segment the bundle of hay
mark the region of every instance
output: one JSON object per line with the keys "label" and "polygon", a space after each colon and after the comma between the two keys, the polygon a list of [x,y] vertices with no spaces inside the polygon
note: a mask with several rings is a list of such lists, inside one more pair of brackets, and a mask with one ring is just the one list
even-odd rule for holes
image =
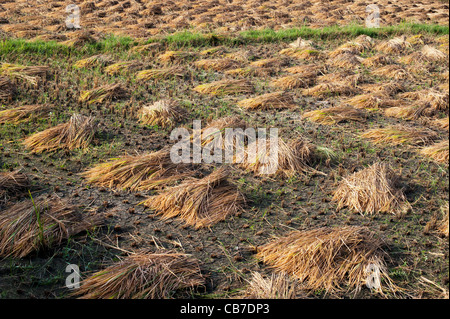
{"label": "bundle of hay", "polygon": [[339,210],[346,207],[355,212],[362,214],[388,213],[399,214],[406,212],[410,207],[402,190],[398,188],[398,177],[392,169],[385,163],[376,163],[365,169],[355,173],[346,178],[341,181],[333,196],[333,201],[337,202],[337,209]]}
{"label": "bundle of hay", "polygon": [[0,204],[3,200],[2,196],[3,197],[9,194],[13,195],[22,192],[31,186],[30,180],[26,174],[20,172],[20,169],[12,172],[0,172]]}
{"label": "bundle of hay", "polygon": [[449,161],[449,142],[450,141],[446,140],[444,141],[438,142],[430,146],[422,148],[419,153],[430,158],[439,163],[446,164],[448,165]]}
{"label": "bundle of hay", "polygon": [[38,85],[40,79],[45,79],[48,71],[50,67],[44,66],[24,66],[16,64],[2,63],[0,66],[0,75],[6,76],[12,80],[18,80],[16,79],[22,80],[36,86]]}
{"label": "bundle of hay", "polygon": [[299,138],[294,140],[289,143],[284,142],[280,137],[277,142],[276,149],[271,148],[270,140],[267,141],[265,145],[261,145],[258,141],[253,142],[248,145],[244,159],[239,165],[245,169],[253,172],[258,175],[283,175],[287,177],[291,177],[297,174],[314,173],[324,174],[310,167],[316,155],[316,146],[303,138]]}
{"label": "bundle of hay", "polygon": [[153,42],[155,43],[150,43],[145,45],[141,45],[135,46],[130,49],[130,52],[135,53],[141,53],[145,52],[147,53],[154,54],[158,52],[161,49],[162,45],[162,44],[158,42]]}
{"label": "bundle of hay", "polygon": [[339,106],[326,108],[303,113],[303,117],[313,122],[326,125],[330,125],[346,121],[352,121],[365,122],[366,118],[366,114],[363,110],[354,108],[355,107],[344,105]]}
{"label": "bundle of hay", "polygon": [[438,91],[431,89],[427,89],[423,90],[410,92],[407,92],[400,94],[400,98],[409,99],[417,101],[422,104],[426,104],[435,110],[443,111],[448,110],[449,106],[449,93],[442,93]]}
{"label": "bundle of hay", "polygon": [[288,90],[298,88],[306,88],[314,84],[315,82],[315,76],[311,77],[306,77],[300,74],[293,74],[295,75],[290,75],[275,79],[270,82],[270,86],[281,89],[286,90]]}
{"label": "bundle of hay", "polygon": [[245,99],[238,102],[238,106],[244,108],[248,110],[267,110],[274,109],[293,108],[297,107],[292,94],[282,91],[277,92],[269,93],[265,94],[252,98]]}
{"label": "bundle of hay", "polygon": [[[303,288],[311,291],[324,290],[328,293],[334,293],[342,291],[351,291],[353,288],[356,294],[364,286],[373,276],[374,290],[381,293],[388,291],[395,293],[396,288],[389,277],[386,265],[387,254],[382,249],[383,244],[374,234],[364,227],[339,227],[330,228],[321,228],[303,231],[293,231],[289,235],[274,240],[258,249],[257,257],[278,271],[285,272],[297,279]],[[381,286],[382,280],[385,286]]]}
{"label": "bundle of hay", "polygon": [[194,53],[182,51],[166,51],[166,52],[158,56],[157,59],[158,60],[162,63],[179,63],[185,61],[185,60],[193,57]]}
{"label": "bundle of hay", "polygon": [[216,46],[218,47],[209,48],[204,50],[200,52],[200,55],[205,56],[212,56],[223,55],[227,52],[227,48],[223,46]]}
{"label": "bundle of hay", "polygon": [[238,68],[240,65],[240,63],[234,60],[227,58],[219,58],[217,59],[205,59],[194,62],[194,66],[195,66],[200,69],[208,70],[221,71]]}
{"label": "bundle of hay", "polygon": [[251,62],[250,65],[251,67],[266,68],[277,68],[286,65],[287,63],[286,59],[277,57],[273,57],[275,58],[271,58],[263,59]]}
{"label": "bundle of hay", "polygon": [[199,286],[204,285],[205,281],[200,269],[200,265],[198,261],[190,256],[172,251],[160,251],[155,253],[147,252],[143,252],[130,255],[122,260],[103,270],[96,272],[81,282],[81,287],[75,291],[74,295],[78,296],[82,299],[164,299],[171,298],[175,292],[192,288]]}
{"label": "bundle of hay", "polygon": [[404,50],[410,46],[410,45],[406,40],[406,36],[400,36],[402,37],[398,37],[388,40],[389,41],[384,41],[377,45],[375,48],[377,51],[381,51],[388,54],[397,54],[403,52]]}
{"label": "bundle of hay", "polygon": [[241,211],[245,202],[244,196],[238,191],[236,186],[232,184],[228,181],[229,174],[226,169],[220,168],[204,178],[199,179],[189,178],[183,183],[145,201],[144,204],[152,209],[156,210],[157,214],[162,216],[163,219],[178,218],[182,220],[187,224],[196,228],[209,227]]}
{"label": "bundle of hay", "polygon": [[361,61],[362,64],[367,67],[379,67],[384,66],[390,64],[394,63],[393,62],[388,56],[384,55],[374,55],[374,56],[367,58]]}
{"label": "bundle of hay", "polygon": [[138,61],[122,61],[124,62],[120,62],[112,64],[108,66],[104,70],[106,74],[113,75],[132,72],[137,71],[143,68],[144,64],[142,62]]}
{"label": "bundle of hay", "polygon": [[70,39],[69,39],[60,43],[69,47],[81,47],[86,45],[87,44],[95,44],[98,40],[94,37],[88,32],[82,31],[77,31],[70,35]]}
{"label": "bundle of hay", "polygon": [[167,184],[173,183],[183,178],[192,174],[186,165],[175,165],[171,159],[170,149],[162,149],[160,151],[132,156],[125,156],[96,166],[83,173],[82,176],[86,179],[88,183],[93,184],[99,187],[104,187],[120,189],[128,189],[134,191],[149,190],[161,187]]}
{"label": "bundle of hay", "polygon": [[264,68],[254,67],[249,66],[251,67],[240,68],[228,70],[224,72],[224,73],[233,77],[267,77],[274,73],[274,69],[268,67]]}
{"label": "bundle of hay", "polygon": [[288,48],[280,51],[279,54],[289,56],[289,57],[301,60],[307,60],[305,61],[312,60],[317,61],[325,58],[325,56],[321,51],[314,49],[304,49],[292,48]]}
{"label": "bundle of hay", "polygon": [[27,105],[5,110],[0,111],[0,124],[4,124],[8,123],[13,124],[19,124],[19,123],[43,116],[48,116],[53,107],[49,105],[44,104],[42,105]]}
{"label": "bundle of hay", "polygon": [[371,71],[372,76],[373,75],[391,78],[398,80],[405,79],[409,77],[409,75],[407,71],[400,66],[396,65],[386,65]]}
{"label": "bundle of hay", "polygon": [[448,55],[441,51],[435,48],[428,45],[425,45],[420,52],[425,58],[427,60],[433,62],[440,62],[447,61],[448,59]]}
{"label": "bundle of hay", "polygon": [[74,65],[74,67],[79,69],[84,68],[92,68],[101,66],[105,66],[109,64],[113,63],[113,59],[110,55],[100,54],[99,55],[95,55],[88,58],[77,61]]}
{"label": "bundle of hay", "polygon": [[251,51],[247,50],[238,50],[240,51],[232,52],[225,54],[225,57],[230,59],[235,60],[239,62],[245,63],[249,61],[253,55],[253,54]]}
{"label": "bundle of hay", "polygon": [[5,100],[12,99],[13,96],[15,92],[15,87],[8,77],[0,76],[0,100]]}
{"label": "bundle of hay", "polygon": [[126,97],[128,94],[128,90],[123,87],[121,83],[106,85],[86,91],[82,91],[80,95],[79,102],[86,102],[89,104],[99,104],[105,102],[105,101],[116,100]]}
{"label": "bundle of hay", "polygon": [[136,78],[138,80],[147,81],[151,80],[168,79],[179,77],[184,77],[185,73],[185,69],[183,67],[175,65],[170,67],[158,69],[153,69],[143,70],[137,73]]}
{"label": "bundle of hay", "polygon": [[435,132],[428,129],[423,129],[405,126],[403,125],[398,125],[396,126],[390,126],[386,128],[374,129],[370,129],[365,132],[361,135],[364,139],[365,138],[371,139],[373,143],[378,144],[383,144],[398,145],[402,144],[417,145],[424,145],[434,140],[438,136]]}
{"label": "bundle of hay", "polygon": [[402,119],[407,120],[414,120],[419,118],[423,116],[430,116],[434,114],[434,110],[429,107],[429,105],[405,105],[403,106],[397,106],[388,108],[384,110],[384,114],[389,117],[393,117]]}
{"label": "bundle of hay", "polygon": [[354,54],[348,53],[343,53],[341,54],[334,56],[336,57],[330,58],[327,62],[327,64],[335,67],[342,68],[348,68],[352,69],[361,66],[361,62],[365,59]]}
{"label": "bundle of hay", "polygon": [[214,96],[221,96],[235,94],[248,94],[254,92],[254,88],[251,82],[244,80],[230,80],[226,79],[224,80],[216,81],[211,83],[203,84],[196,87],[193,90],[199,93],[206,94]]}
{"label": "bundle of hay", "polygon": [[397,93],[405,90],[405,88],[404,84],[398,81],[390,81],[390,82],[378,84],[367,84],[360,87],[367,93],[372,93],[377,94],[388,97],[396,94]]}
{"label": "bundle of hay", "polygon": [[16,204],[0,214],[0,256],[22,258],[27,256],[31,253],[56,246],[73,236],[83,231],[91,229],[95,226],[100,224],[101,220],[101,216],[88,216],[76,207],[68,204],[67,200],[62,200],[55,193],[51,196],[42,195],[35,199],[30,199]]}
{"label": "bundle of hay", "polygon": [[325,72],[325,68],[322,66],[317,65],[313,64],[308,64],[306,65],[300,65],[287,68],[284,70],[286,71],[293,74],[300,75],[304,78],[314,78],[321,73]]}
{"label": "bundle of hay", "polygon": [[364,94],[358,95],[349,99],[345,101],[345,103],[359,109],[377,109],[382,105],[384,96],[380,95],[381,94],[367,93],[369,94]]}
{"label": "bundle of hay", "polygon": [[251,278],[248,282],[248,286],[245,292],[245,298],[252,299],[297,299],[298,292],[298,288],[296,284],[296,281],[291,279],[286,273],[274,273],[269,277],[264,278],[259,272],[253,272]]}
{"label": "bundle of hay", "polygon": [[75,114],[70,118],[69,122],[58,125],[57,126],[32,135],[32,136],[26,138],[23,143],[32,153],[40,153],[44,151],[52,152],[58,149],[65,149],[70,150],[87,148],[90,144],[96,132],[97,128],[94,117],[87,117],[79,114]]}
{"label": "bundle of hay", "polygon": [[430,125],[431,124],[434,125],[444,130],[449,130],[449,117],[445,117],[447,118],[438,119],[431,121]]}
{"label": "bundle of hay", "polygon": [[175,100],[169,99],[165,99],[157,101],[153,104],[148,106],[144,106],[139,112],[139,118],[140,122],[144,125],[157,125],[163,127],[163,128],[172,127],[183,118],[184,113],[185,115],[185,110],[181,108],[179,102]]}

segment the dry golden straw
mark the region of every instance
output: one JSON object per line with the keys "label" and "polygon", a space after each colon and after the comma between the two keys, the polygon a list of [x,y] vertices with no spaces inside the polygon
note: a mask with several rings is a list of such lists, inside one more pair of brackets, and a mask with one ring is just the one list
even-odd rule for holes
{"label": "dry golden straw", "polygon": [[139,115],[139,119],[142,124],[147,125],[156,125],[160,126],[164,128],[168,127],[172,127],[181,120],[185,112],[180,106],[179,102],[174,100],[168,99],[164,99],[158,101],[151,105],[145,106],[140,110]]}
{"label": "dry golden straw", "polygon": [[44,66],[24,66],[16,64],[2,63],[0,66],[0,74],[8,77],[12,80],[20,79],[31,84],[35,86],[37,85],[40,79],[45,79],[48,71],[50,67]]}
{"label": "dry golden straw", "polygon": [[80,68],[78,69],[85,68],[92,68],[96,67],[103,66],[110,64],[113,62],[113,58],[109,55],[99,54],[100,55],[95,55],[88,58],[77,61],[74,65],[75,68]]}
{"label": "dry golden straw", "polygon": [[396,65],[386,65],[376,69],[371,72],[372,75],[381,76],[395,79],[396,80],[400,80],[408,78],[409,76],[408,72],[400,66]]}
{"label": "dry golden straw", "polygon": [[449,118],[448,116],[445,118],[432,120],[430,124],[434,125],[444,130],[449,130]]}
{"label": "dry golden straw", "polygon": [[[256,141],[248,145],[244,159],[240,166],[258,175],[277,175],[281,174],[287,177],[291,177],[297,174],[314,173],[324,174],[308,166],[314,161],[316,146],[302,138],[295,139],[288,144],[280,138],[278,138],[277,150],[271,149],[270,141],[267,141],[266,145],[261,145]],[[256,158],[251,158],[249,154],[250,150],[256,150]]]}
{"label": "dry golden straw", "polygon": [[32,153],[40,153],[46,151],[51,152],[60,149],[64,149],[71,150],[80,148],[83,149],[88,147],[95,135],[97,126],[93,117],[88,117],[78,114],[74,114],[68,122],[32,135],[32,136],[26,138],[23,143]]}
{"label": "dry golden straw", "polygon": [[328,83],[321,83],[315,86],[308,89],[304,89],[301,94],[308,96],[325,97],[335,95],[351,95],[357,92],[354,86],[347,83],[341,82],[332,82]]}
{"label": "dry golden straw", "polygon": [[138,80],[144,81],[164,79],[168,79],[178,77],[183,77],[185,73],[185,69],[183,67],[175,65],[170,67],[158,69],[153,69],[143,70],[137,73],[136,78]]}
{"label": "dry golden straw", "polygon": [[40,117],[41,116],[48,116],[50,111],[52,110],[52,106],[43,104],[44,105],[27,105],[5,110],[0,111],[0,124],[4,124],[8,123],[13,124],[18,124],[22,122],[31,120],[31,119]]}
{"label": "dry golden straw", "polygon": [[297,286],[296,281],[292,279],[285,273],[272,273],[270,277],[265,278],[258,272],[253,272],[251,278],[248,282],[248,286],[245,292],[245,297],[249,299],[296,299],[299,292]]}
{"label": "dry golden straw", "polygon": [[124,62],[120,62],[112,64],[108,66],[104,70],[106,74],[113,75],[124,73],[128,73],[140,70],[144,65],[142,62],[138,61],[122,61]]}
{"label": "dry golden straw", "polygon": [[2,196],[3,197],[9,194],[14,195],[25,190],[31,186],[30,180],[26,174],[20,172],[20,169],[12,172],[0,172],[0,204],[3,200]]}
{"label": "dry golden straw", "polygon": [[148,190],[158,188],[177,181],[193,173],[188,170],[186,165],[178,165],[174,164],[170,157],[170,149],[162,149],[160,151],[132,156],[128,155],[96,166],[83,173],[82,176],[86,179],[88,183],[93,184],[99,187],[104,187],[120,189],[129,189],[133,191]]}
{"label": "dry golden straw", "polygon": [[374,290],[381,293],[389,291],[395,294],[396,288],[389,277],[385,261],[387,256],[382,249],[382,242],[373,235],[366,227],[326,227],[303,231],[294,231],[286,236],[274,240],[258,249],[257,257],[278,271],[285,272],[297,279],[303,288],[311,291],[324,290],[328,293],[334,293],[354,290],[356,294],[371,279],[371,269],[377,269],[379,274],[377,279],[381,281],[381,286]]}
{"label": "dry golden straw", "polygon": [[449,142],[450,141],[446,140],[444,141],[438,142],[430,146],[422,148],[419,153],[430,158],[439,163],[446,164],[448,165],[449,161]]}
{"label": "dry golden straw", "polygon": [[92,228],[101,222],[101,216],[87,216],[76,207],[68,204],[67,200],[62,200],[54,194],[51,196],[42,195],[35,199],[28,199],[13,206],[0,214],[0,256],[7,257],[23,258],[34,252],[54,247],[58,245],[65,240],[81,232]]}
{"label": "dry golden straw", "polygon": [[194,56],[194,54],[190,52],[178,51],[167,51],[164,53],[159,55],[157,58],[161,63],[179,63],[185,60]]}
{"label": "dry golden straw", "polygon": [[270,85],[273,87],[285,90],[288,90],[298,88],[306,88],[314,84],[315,82],[315,76],[311,76],[307,77],[301,74],[294,74],[275,79],[270,82]]}
{"label": "dry golden straw", "polygon": [[337,202],[337,209],[339,210],[346,207],[355,212],[362,214],[386,213],[399,214],[405,213],[410,207],[402,190],[398,188],[398,177],[393,170],[387,164],[378,162],[367,168],[353,174],[341,181],[333,196],[333,201]]}
{"label": "dry golden straw", "polygon": [[308,112],[303,113],[303,117],[313,122],[326,125],[330,125],[346,121],[352,121],[365,122],[366,118],[366,114],[363,110],[357,109],[351,106],[342,105],[340,106],[332,107],[323,109],[315,110]]}
{"label": "dry golden straw", "polygon": [[190,178],[178,186],[173,187],[158,195],[150,198],[144,202],[145,205],[157,211],[157,214],[161,215],[163,219],[178,218],[182,220],[187,224],[196,228],[209,227],[241,211],[245,202],[245,198],[237,189],[234,185],[228,182],[229,173],[226,169],[220,168],[209,175],[201,179]]}
{"label": "dry golden straw", "polygon": [[281,91],[270,93],[265,94],[252,98],[245,99],[238,102],[238,106],[250,110],[266,110],[275,109],[294,108],[297,106],[294,100],[293,95],[287,92]]}
{"label": "dry golden straw", "polygon": [[449,93],[442,93],[438,91],[434,90],[429,90],[424,90],[410,92],[407,92],[400,94],[400,98],[415,100],[422,104],[427,104],[434,109],[442,111],[448,110],[449,106]]}
{"label": "dry golden straw", "polygon": [[230,80],[226,79],[206,84],[203,84],[196,87],[193,90],[199,93],[206,94],[214,96],[221,96],[235,94],[244,94],[253,93],[254,89],[252,83],[246,80]]}
{"label": "dry golden straw", "polygon": [[125,97],[129,93],[120,83],[114,84],[106,85],[86,91],[82,91],[78,102],[86,102],[89,104],[97,104],[102,103],[106,101],[120,99]]}
{"label": "dry golden straw", "polygon": [[424,129],[398,125],[396,126],[390,126],[386,128],[376,129],[372,129],[368,130],[361,135],[364,139],[365,138],[371,139],[373,143],[378,144],[383,144],[398,145],[403,144],[420,145],[427,144],[435,139],[438,136],[435,132],[428,129],[422,128]]}
{"label": "dry golden straw", "polygon": [[147,252],[132,254],[118,262],[104,269],[93,274],[81,282],[81,287],[75,291],[74,295],[78,296],[82,299],[165,299],[172,298],[175,293],[182,290],[191,289],[205,284],[205,279],[201,273],[200,264],[198,260],[188,255],[171,251],[160,251],[155,253]]}

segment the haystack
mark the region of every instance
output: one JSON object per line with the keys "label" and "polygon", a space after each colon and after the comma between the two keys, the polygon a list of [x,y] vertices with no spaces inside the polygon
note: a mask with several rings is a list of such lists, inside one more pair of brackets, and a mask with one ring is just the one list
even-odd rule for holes
{"label": "haystack", "polygon": [[60,149],[74,150],[79,148],[83,149],[88,147],[92,140],[96,132],[97,126],[93,117],[87,117],[79,114],[75,114],[70,118],[69,122],[58,125],[57,126],[32,135],[32,136],[26,138],[23,143],[32,153],[41,153],[45,151],[51,152]]}
{"label": "haystack", "polygon": [[184,77],[185,73],[185,69],[181,66],[179,66],[175,65],[170,67],[158,69],[153,69],[143,70],[137,73],[136,78],[136,80],[147,81],[152,80],[167,79],[171,79],[179,77]]}
{"label": "haystack", "polygon": [[411,127],[402,125],[395,126],[390,126],[385,128],[375,129],[370,129],[365,132],[360,136],[370,139],[373,143],[387,145],[385,144],[394,145],[399,145],[403,144],[412,145],[425,145],[429,143],[434,140],[438,136],[435,132],[428,129],[424,129]]}
{"label": "haystack", "polygon": [[188,290],[205,284],[205,278],[201,273],[199,261],[188,255],[171,251],[159,251],[155,253],[149,252],[143,252],[132,254],[116,263],[104,269],[93,274],[81,282],[81,287],[75,291],[74,295],[82,299],[167,299],[172,297],[174,293],[183,290]]}
{"label": "haystack", "polygon": [[445,141],[438,142],[432,145],[422,148],[419,152],[423,155],[430,158],[439,163],[448,165],[449,161],[449,141],[447,140],[443,140]]}
{"label": "haystack", "polygon": [[365,122],[366,118],[366,114],[363,110],[355,108],[351,106],[343,105],[321,109],[311,111],[303,113],[303,117],[313,122],[326,125],[331,125],[343,122],[352,121]]}
{"label": "haystack", "polygon": [[395,293],[396,289],[389,277],[386,264],[387,256],[382,248],[383,244],[374,234],[364,227],[339,227],[330,228],[325,227],[304,231],[294,231],[286,236],[274,240],[258,249],[257,257],[277,271],[285,272],[297,279],[304,289],[312,291],[325,290],[326,293],[334,293],[354,290],[357,294],[372,276],[375,284],[374,290],[381,293],[389,291]]}
{"label": "haystack", "polygon": [[389,213],[396,214],[401,214],[407,211],[410,207],[403,192],[398,186],[398,177],[393,170],[385,163],[376,163],[369,167],[353,174],[348,177],[343,179],[334,193],[333,201],[337,202],[337,209],[339,210],[346,207],[355,212],[362,214]]}
{"label": "haystack", "polygon": [[229,174],[226,169],[220,168],[204,178],[198,179],[192,178],[187,180],[178,186],[171,188],[164,192],[145,201],[144,204],[152,209],[156,210],[157,214],[162,216],[163,219],[178,218],[187,224],[196,228],[209,227],[241,211],[245,202],[244,196],[238,191],[236,187],[228,181]]}
{"label": "haystack", "polygon": [[245,298],[252,299],[297,299],[299,292],[296,281],[289,276],[285,273],[272,273],[271,276],[265,277],[258,272],[253,272],[250,280],[248,280],[248,286],[245,292]]}
{"label": "haystack", "polygon": [[4,124],[8,123],[13,124],[18,124],[22,122],[31,120],[32,119],[41,117],[48,116],[53,107],[47,104],[42,104],[40,105],[26,105],[0,111],[0,124]]}
{"label": "haystack", "polygon": [[139,112],[139,119],[142,124],[147,125],[157,125],[163,127],[163,128],[172,127],[183,118],[184,113],[185,115],[185,110],[181,108],[179,102],[175,100],[169,99],[165,99],[157,101],[153,104],[148,106],[144,106]]}
{"label": "haystack", "polygon": [[236,94],[248,94],[254,92],[254,88],[251,82],[244,80],[230,80],[226,79],[224,80],[216,81],[211,83],[203,84],[196,87],[192,90],[202,94],[206,94],[214,96],[220,96]]}
{"label": "haystack", "polygon": [[82,91],[80,95],[79,102],[85,102],[89,104],[99,104],[105,102],[105,101],[116,100],[126,97],[128,94],[128,90],[123,87],[121,83],[106,85],[86,91]]}
{"label": "haystack", "polygon": [[99,187],[105,187],[119,189],[128,189],[134,191],[149,190],[162,187],[175,182],[185,177],[193,174],[186,165],[175,165],[171,159],[170,150],[166,148],[159,151],[131,156],[129,155],[104,163],[98,165],[81,174],[89,183]]}
{"label": "haystack", "polygon": [[242,100],[238,102],[238,106],[244,108],[248,110],[266,110],[277,109],[294,108],[297,106],[294,100],[293,95],[287,92],[281,91],[270,93],[265,94],[255,97]]}
{"label": "haystack", "polygon": [[102,219],[99,215],[93,216],[87,216],[87,214],[80,211],[79,208],[68,204],[67,200],[60,199],[56,194],[50,196],[42,195],[34,199],[28,199],[13,206],[0,214],[0,256],[7,257],[23,258],[34,252],[36,252],[56,246],[73,236],[85,230],[90,230],[101,223]]}

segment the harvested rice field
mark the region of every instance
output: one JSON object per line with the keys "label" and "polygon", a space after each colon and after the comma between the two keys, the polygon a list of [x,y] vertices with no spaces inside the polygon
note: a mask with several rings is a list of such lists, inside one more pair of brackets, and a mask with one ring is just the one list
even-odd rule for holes
{"label": "harvested rice field", "polygon": [[[449,299],[449,123],[449,48],[448,1],[379,1],[381,24],[379,28],[364,27],[367,1],[150,1],[79,1],[81,30],[68,29],[65,22],[67,1],[0,1],[0,298],[81,299],[117,298],[160,299]],[[79,286],[66,285],[72,267],[79,269]],[[259,140],[259,130],[276,131],[278,139]],[[231,128],[244,139],[226,135]],[[258,139],[252,139],[252,129],[258,132]]]}

